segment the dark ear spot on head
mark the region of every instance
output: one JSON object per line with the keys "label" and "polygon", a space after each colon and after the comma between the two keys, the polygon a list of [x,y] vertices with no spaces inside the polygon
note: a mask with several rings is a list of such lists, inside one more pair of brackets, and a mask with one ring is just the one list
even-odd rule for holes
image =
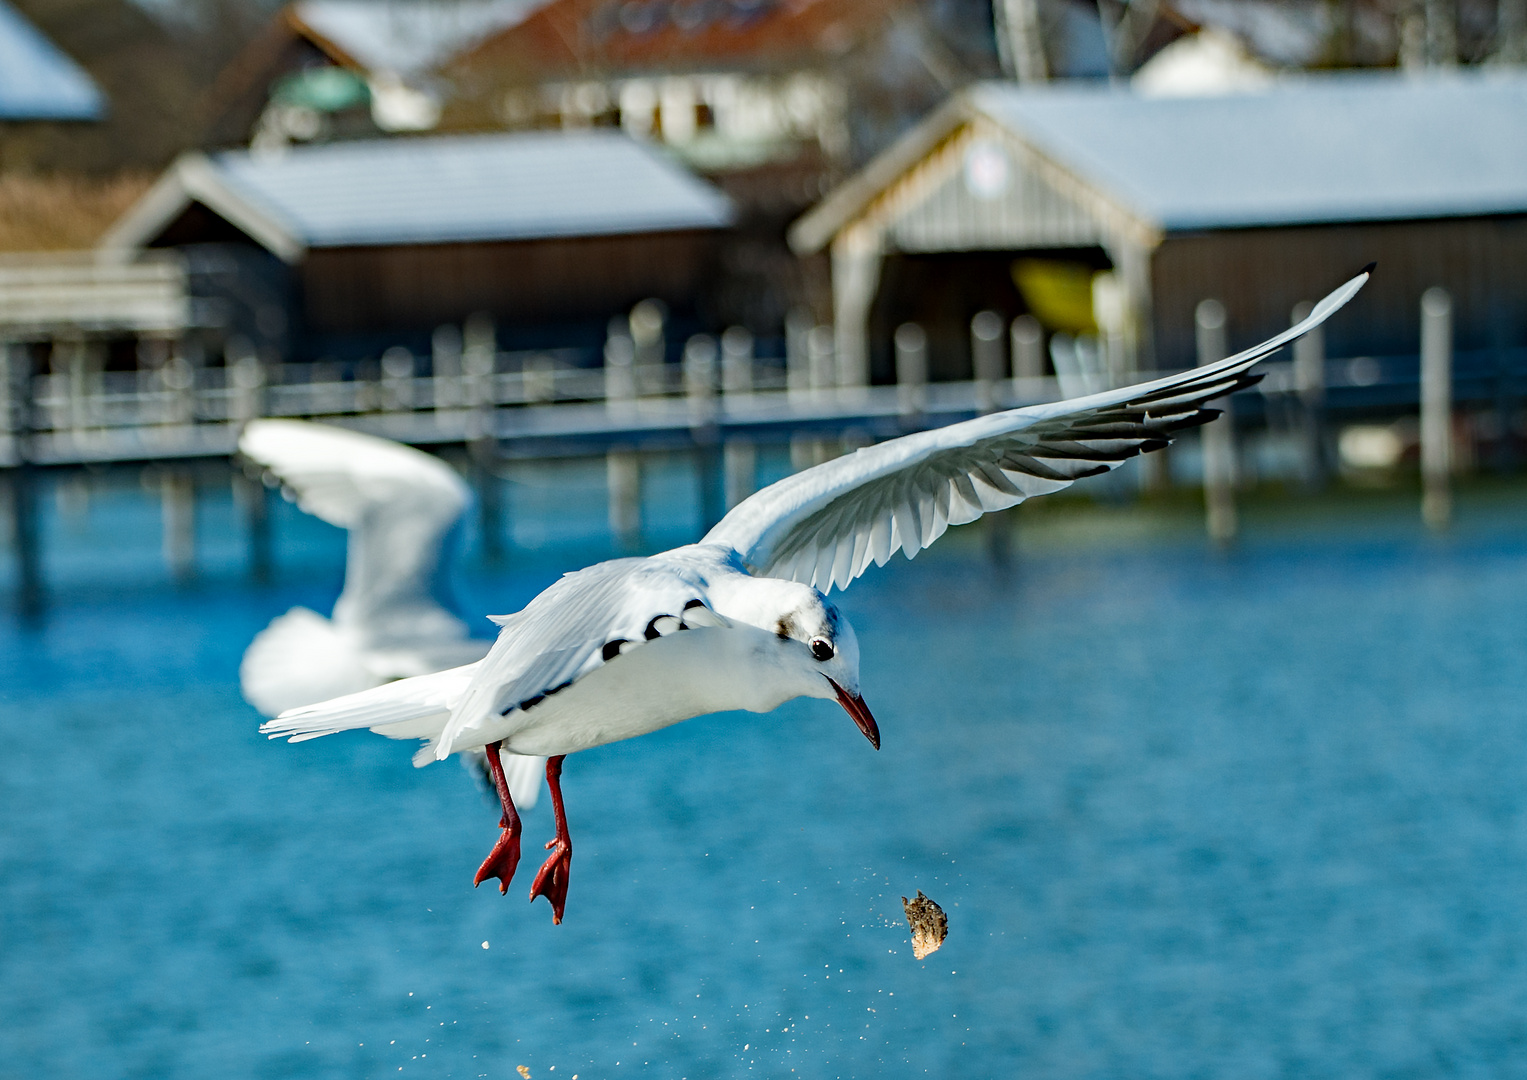
{"label": "dark ear spot on head", "polygon": [[793,636],[794,624],[790,616],[785,616],[778,621],[775,632],[780,639],[788,639]]}

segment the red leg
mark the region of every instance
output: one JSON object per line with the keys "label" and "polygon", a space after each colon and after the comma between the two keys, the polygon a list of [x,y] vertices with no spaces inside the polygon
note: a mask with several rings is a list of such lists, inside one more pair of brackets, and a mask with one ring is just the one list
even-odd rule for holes
{"label": "red leg", "polygon": [[501,743],[495,742],[484,747],[489,769],[503,809],[500,824],[502,831],[494,847],[477,872],[474,881],[474,888],[492,876],[500,880],[500,893],[505,894],[515,872],[520,855],[521,821],[512,801],[499,752]]}
{"label": "red leg", "polygon": [[562,921],[566,900],[572,850],[560,787],[560,778],[565,754],[548,758],[546,773],[555,815],[556,837],[545,846],[554,851],[544,863],[533,882],[530,897],[532,901],[538,896],[545,896],[553,906],[554,926]]}

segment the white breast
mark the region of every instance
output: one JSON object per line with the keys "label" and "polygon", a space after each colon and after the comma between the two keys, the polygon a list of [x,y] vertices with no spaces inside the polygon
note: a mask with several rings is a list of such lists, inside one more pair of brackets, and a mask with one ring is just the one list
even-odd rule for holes
{"label": "white breast", "polygon": [[519,754],[546,756],[565,754],[644,734],[699,715],[727,710],[768,711],[804,692],[778,660],[783,644],[776,636],[748,625],[726,628],[701,628],[667,635],[606,663],[567,688],[523,712],[517,711],[481,729],[488,733],[484,742],[503,737],[507,748]]}

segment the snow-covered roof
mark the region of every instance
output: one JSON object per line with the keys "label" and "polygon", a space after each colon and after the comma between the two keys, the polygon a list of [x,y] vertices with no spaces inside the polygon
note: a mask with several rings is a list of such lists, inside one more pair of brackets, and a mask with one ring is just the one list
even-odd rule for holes
{"label": "snow-covered roof", "polygon": [[0,0],[0,120],[97,120],[105,114],[105,102],[97,86],[83,68],[61,51],[5,0]]}
{"label": "snow-covered roof", "polygon": [[954,129],[975,121],[994,124],[1047,165],[1048,174],[1152,232],[1527,213],[1527,75],[1494,69],[1408,77],[1391,74],[1347,74],[1283,78],[1258,91],[1216,96],[1151,98],[1117,87],[1056,86],[1022,87],[1008,83],[981,83],[957,96],[824,199],[792,229],[792,242],[800,251],[817,250],[941,144]]}
{"label": "snow-covered roof", "polygon": [[616,131],[589,131],[373,140],[293,148],[275,157],[243,151],[185,157],[107,233],[104,248],[132,248],[148,245],[193,202],[203,203],[284,259],[297,260],[307,248],[528,239],[722,228],[731,223],[732,207],[726,196],[652,148]]}
{"label": "snow-covered roof", "polygon": [[370,72],[389,72],[405,78],[429,72],[463,50],[493,34],[517,24],[547,0],[301,0],[291,8],[296,20]]}

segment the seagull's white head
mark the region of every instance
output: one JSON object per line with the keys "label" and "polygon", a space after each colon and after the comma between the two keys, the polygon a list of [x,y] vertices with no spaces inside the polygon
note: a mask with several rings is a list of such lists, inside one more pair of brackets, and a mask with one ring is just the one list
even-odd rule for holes
{"label": "seagull's white head", "polygon": [[826,596],[811,586],[774,578],[748,578],[746,588],[716,606],[721,613],[767,631],[775,638],[768,658],[789,691],[787,697],[808,696],[838,701],[877,750],[880,744],[878,727],[860,692],[858,643],[852,626]]}

